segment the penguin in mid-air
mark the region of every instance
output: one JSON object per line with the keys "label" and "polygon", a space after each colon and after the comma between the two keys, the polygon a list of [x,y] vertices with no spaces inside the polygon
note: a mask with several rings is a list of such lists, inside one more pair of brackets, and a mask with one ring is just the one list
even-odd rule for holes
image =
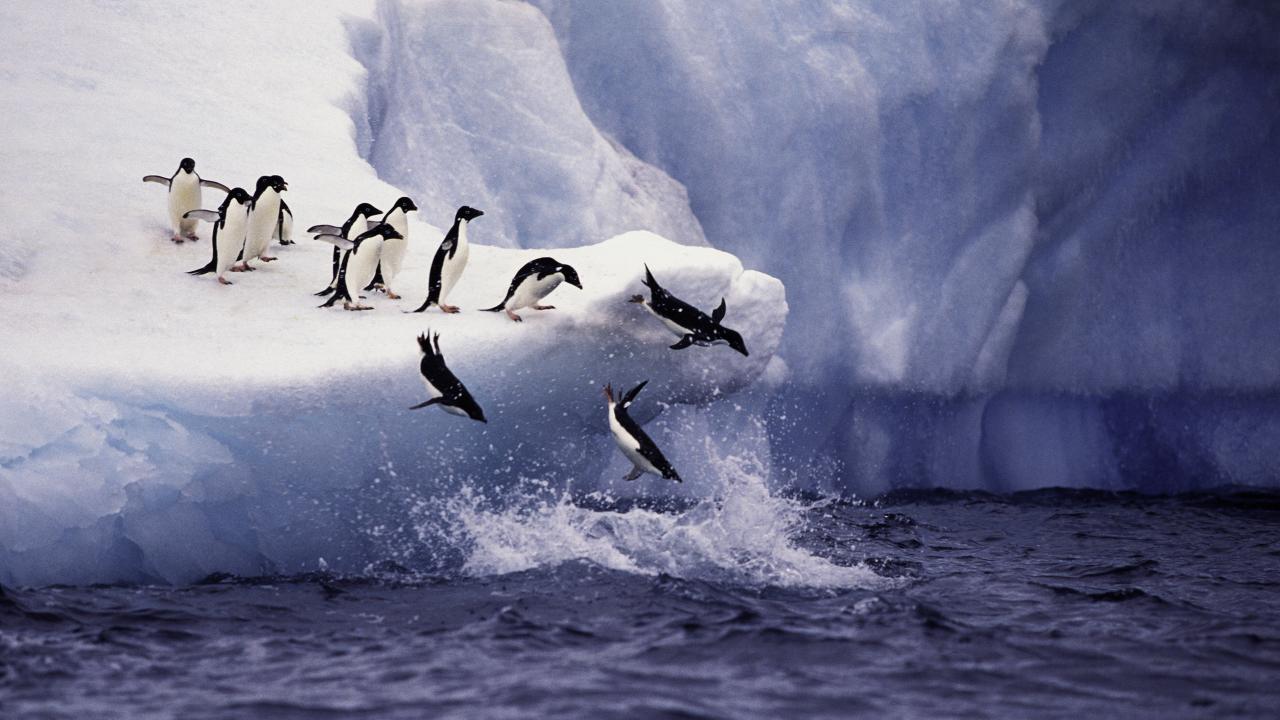
{"label": "penguin in mid-air", "polygon": [[243,247],[247,222],[249,195],[243,188],[237,187],[230,191],[222,204],[217,211],[203,210],[188,211],[183,217],[213,222],[212,259],[204,266],[187,273],[193,275],[202,275],[214,272],[219,283],[225,285],[233,284],[225,277],[226,271],[232,266]]}
{"label": "penguin in mid-air", "polygon": [[642,382],[615,400],[611,385],[605,385],[604,392],[608,407],[608,417],[610,429],[617,444],[624,454],[633,464],[633,468],[623,479],[627,481],[634,480],[646,472],[679,482],[683,482],[679,475],[652,440],[629,415],[627,410],[641,390],[647,384],[647,380]]}
{"label": "penguin in mid-air", "polygon": [[444,313],[458,313],[460,308],[446,303],[447,296],[460,278],[469,257],[469,245],[467,239],[467,225],[472,220],[485,214],[481,211],[467,206],[461,206],[456,213],[454,223],[442,241],[434,256],[430,271],[428,297],[421,306],[412,312],[422,312],[436,304]]}
{"label": "penguin in mid-air", "polygon": [[287,204],[281,199],[280,211],[274,233],[274,237],[280,245],[285,246],[296,244],[292,238],[293,230],[293,218],[291,210]]}
{"label": "penguin in mid-air", "polygon": [[646,278],[642,283],[651,290],[651,298],[647,303],[642,295],[635,295],[630,299],[631,303],[641,304],[661,320],[667,328],[681,338],[671,349],[683,349],[691,345],[708,346],[718,344],[725,344],[745,356],[749,355],[743,339],[738,332],[720,325],[728,309],[723,298],[719,306],[709,316],[675,297],[659,285],[646,265]]}
{"label": "penguin in mid-air", "polygon": [[183,217],[190,211],[200,209],[202,204],[201,187],[211,187],[230,193],[229,187],[214,181],[201,179],[195,172],[195,161],[188,157],[181,160],[178,168],[172,176],[148,175],[144,176],[143,181],[165,185],[169,189],[168,198],[168,209],[173,233],[170,239],[176,243],[183,243],[184,239],[197,240],[199,236],[195,234],[196,220]]}
{"label": "penguin in mid-air", "polygon": [[287,190],[287,184],[280,175],[264,176],[258,179],[255,192],[249,206],[249,215],[244,248],[239,263],[231,269],[235,271],[251,271],[255,269],[248,265],[250,261],[259,258],[264,262],[273,262],[276,258],[265,254],[278,225],[282,200],[281,193]]}
{"label": "penguin in mid-air", "polygon": [[[328,225],[324,224],[311,226],[307,231],[308,233],[319,234],[336,235],[349,240],[380,224],[370,219],[383,213],[379,209],[367,202],[362,202],[354,210],[350,217],[340,226]],[[344,250],[335,245],[332,254],[332,272],[330,284],[323,290],[314,294],[318,296],[326,296],[334,292],[337,286]]]}
{"label": "penguin in mid-air", "polygon": [[381,254],[382,247],[385,240],[399,238],[399,234],[390,224],[381,224],[350,240],[337,235],[325,234],[316,235],[315,239],[331,243],[350,252],[345,253],[339,273],[338,283],[334,293],[321,307],[326,309],[342,299],[344,309],[354,311],[374,309],[360,303],[358,293],[361,288],[372,279]]}
{"label": "penguin in mid-air", "polygon": [[408,409],[418,409],[433,405],[440,405],[443,409],[452,414],[468,417],[487,424],[483,411],[464,386],[447,367],[439,347],[439,333],[429,337],[421,333],[417,339],[422,358],[420,364],[420,372],[428,392],[431,397],[426,401],[413,406]]}
{"label": "penguin in mid-air", "polygon": [[[406,251],[409,234],[407,213],[419,210],[410,197],[401,197],[383,217],[380,222],[390,224],[402,237],[398,239],[389,240],[384,243],[382,257],[372,282],[364,289],[368,291],[376,288],[384,291],[389,299],[401,299],[393,290],[391,284],[399,274]],[[376,221],[370,221],[371,227]]]}
{"label": "penguin in mid-air", "polygon": [[529,306],[536,310],[554,310],[554,306],[537,304],[564,281],[582,290],[582,286],[576,270],[571,266],[561,263],[550,257],[541,257],[527,263],[517,271],[502,302],[493,307],[485,309],[488,313],[504,310],[511,320],[519,322],[523,319],[513,311]]}

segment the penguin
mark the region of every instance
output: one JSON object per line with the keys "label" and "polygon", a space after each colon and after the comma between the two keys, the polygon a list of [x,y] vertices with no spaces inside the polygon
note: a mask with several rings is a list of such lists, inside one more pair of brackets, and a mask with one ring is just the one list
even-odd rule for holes
{"label": "penguin", "polygon": [[439,336],[437,332],[429,340],[427,335],[421,333],[417,339],[422,358],[420,364],[420,372],[428,392],[431,397],[426,401],[410,407],[411,411],[435,404],[452,414],[467,417],[488,424],[483,411],[464,386],[447,367],[439,347]]}
{"label": "penguin", "polygon": [[183,217],[213,222],[212,258],[205,266],[188,272],[191,275],[202,275],[215,272],[219,283],[225,285],[233,284],[224,276],[243,248],[250,196],[243,188],[237,187],[230,191],[222,204],[217,211],[203,210],[188,211]]}
{"label": "penguin", "polygon": [[448,305],[446,301],[448,295],[462,274],[469,256],[469,247],[467,239],[467,225],[472,220],[485,214],[481,211],[467,206],[462,206],[457,210],[454,222],[436,252],[432,262],[429,279],[429,295],[421,306],[412,312],[423,312],[432,305],[438,305],[444,313],[457,313],[460,309],[456,306]]}
{"label": "penguin", "polygon": [[250,261],[259,258],[264,262],[274,261],[276,257],[268,256],[266,252],[279,221],[281,198],[281,193],[287,190],[287,184],[280,175],[267,176],[263,175],[258,179],[255,192],[249,206],[249,214],[244,249],[238,264],[231,269],[235,271],[251,271],[255,269],[248,265]]}
{"label": "penguin", "polygon": [[[393,290],[391,284],[399,273],[407,247],[408,233],[407,213],[419,210],[410,197],[400,197],[380,221],[392,225],[403,238],[390,240],[384,243],[381,260],[372,281],[364,290],[382,289],[389,299],[401,299]],[[375,222],[371,221],[371,228]]]}
{"label": "penguin", "polygon": [[608,407],[609,426],[615,441],[624,454],[633,464],[633,468],[623,479],[631,482],[646,472],[681,483],[682,479],[652,440],[628,414],[627,409],[649,381],[645,380],[621,396],[615,402],[611,385],[605,385],[604,392]]}
{"label": "penguin", "polygon": [[517,271],[502,302],[495,306],[484,310],[492,313],[503,309],[511,320],[519,322],[523,319],[513,311],[529,306],[536,310],[554,310],[554,306],[537,304],[540,300],[547,296],[564,281],[582,290],[582,285],[574,268],[549,257],[541,257],[527,263]]}
{"label": "penguin", "polygon": [[[368,203],[361,202],[355,209],[351,215],[342,226],[326,225],[315,225],[308,228],[307,232],[312,233],[336,235],[350,240],[354,235],[358,235],[380,223],[374,223],[369,219],[383,213],[379,209]],[[344,250],[335,246],[332,253],[332,274],[330,284],[323,290],[314,294],[318,296],[326,296],[334,292],[336,288]]]}
{"label": "penguin", "polygon": [[[390,224],[381,224],[376,227],[366,231],[351,241],[337,235],[324,234],[318,235],[315,239],[331,243],[350,251],[345,254],[339,274],[337,287],[331,297],[320,307],[327,308],[335,304],[339,299],[343,300],[343,309],[355,311],[373,309],[372,307],[359,304],[357,291],[372,279],[381,254],[382,245],[386,239],[398,238],[399,234]],[[356,289],[356,293],[351,292],[352,288]]]}
{"label": "penguin", "polygon": [[681,339],[670,348],[678,350],[694,344],[701,346],[725,344],[745,356],[750,356],[740,333],[720,325],[727,311],[724,298],[710,317],[672,295],[657,283],[647,265],[645,265],[646,278],[642,283],[651,290],[651,298],[647,303],[642,295],[634,295],[629,302],[642,305],[661,320],[667,327]]}
{"label": "penguin", "polygon": [[287,204],[282,199],[276,227],[274,231],[274,237],[282,247],[295,244],[292,238],[293,230],[293,218],[291,210]]}
{"label": "penguin", "polygon": [[211,187],[230,193],[229,187],[215,181],[201,179],[195,172],[195,161],[188,157],[181,160],[178,168],[172,176],[145,175],[142,182],[151,182],[164,185],[169,188],[168,199],[168,210],[173,231],[172,241],[179,244],[183,243],[185,239],[198,240],[195,229],[197,223],[195,219],[183,218],[188,211],[200,209],[202,204],[201,187]]}

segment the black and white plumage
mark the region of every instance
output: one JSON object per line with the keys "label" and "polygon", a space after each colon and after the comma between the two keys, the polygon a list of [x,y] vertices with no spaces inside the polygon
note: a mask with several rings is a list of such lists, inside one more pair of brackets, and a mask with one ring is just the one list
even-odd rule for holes
{"label": "black and white plumage", "polygon": [[[368,203],[360,203],[354,210],[349,218],[341,226],[327,225],[313,225],[306,232],[316,234],[337,235],[343,238],[350,239],[361,234],[372,227],[368,225],[370,218],[380,215],[382,211]],[[337,286],[344,251],[339,247],[335,245],[332,254],[332,269],[331,280],[328,286],[322,291],[315,293],[316,296],[326,296],[334,292]]]}
{"label": "black and white plumage", "polygon": [[337,287],[331,297],[321,307],[326,309],[342,299],[344,309],[353,311],[374,309],[360,303],[358,297],[359,290],[372,278],[381,254],[382,247],[385,240],[399,237],[399,233],[388,224],[382,224],[361,234],[352,240],[337,235],[325,234],[316,235],[315,239],[330,243],[347,251],[344,255],[339,273]]}
{"label": "black and white plumage", "polygon": [[232,284],[224,275],[235,261],[243,247],[247,222],[248,204],[251,198],[243,188],[236,187],[230,191],[217,211],[203,210],[188,211],[184,217],[213,223],[212,254],[211,260],[204,266],[188,273],[192,275],[202,275],[214,272],[220,284],[227,285]]}
{"label": "black and white plumage", "polygon": [[412,312],[423,312],[434,304],[447,313],[455,313],[459,311],[459,307],[447,304],[447,297],[460,278],[469,257],[469,245],[467,237],[467,228],[470,221],[485,214],[481,211],[467,206],[462,206],[456,212],[454,222],[442,241],[433,258],[429,278],[429,289],[427,298],[421,306]]}
{"label": "black and white plumage", "polygon": [[428,334],[420,334],[417,339],[421,355],[420,372],[430,398],[426,401],[410,407],[409,409],[418,409],[433,405],[438,405],[451,414],[468,417],[483,423],[488,423],[481,408],[464,386],[448,368],[439,347],[439,333],[434,334],[428,338]]}
{"label": "black and white plumage", "polygon": [[285,246],[296,244],[292,238],[293,232],[293,218],[291,210],[285,201],[282,199],[280,205],[280,211],[274,236],[280,245]]}
{"label": "black and white plumage", "polygon": [[260,259],[264,262],[273,262],[276,258],[267,254],[270,242],[274,235],[279,221],[282,199],[281,195],[288,187],[284,179],[278,175],[263,176],[258,179],[254,195],[249,205],[249,214],[244,247],[239,261],[232,271],[250,271],[255,270],[248,263],[255,259]]}
{"label": "black and white plumage", "polygon": [[504,310],[510,319],[517,322],[523,319],[513,311],[526,307],[531,307],[537,310],[554,310],[554,306],[537,304],[564,281],[582,290],[581,282],[575,269],[571,266],[561,263],[550,257],[541,257],[526,263],[516,273],[502,302],[493,307],[484,310],[490,312]]}
{"label": "black and white plumage", "polygon": [[677,298],[659,285],[646,264],[644,285],[650,289],[651,297],[647,302],[642,295],[634,295],[629,302],[642,305],[662,321],[665,326],[680,338],[670,349],[683,349],[691,345],[708,346],[718,344],[726,344],[744,356],[749,355],[743,339],[737,331],[724,327],[721,323],[728,309],[724,298],[710,316]]}
{"label": "black and white plumage", "polygon": [[201,179],[195,171],[195,161],[191,158],[183,158],[173,176],[145,175],[142,181],[162,184],[168,188],[168,210],[172,228],[171,240],[180,244],[186,239],[195,240],[199,237],[195,234],[196,219],[184,217],[188,212],[200,209],[202,204],[201,187],[211,187],[230,193],[230,188],[215,181]]}
{"label": "black and white plumage", "polygon": [[[401,234],[401,239],[388,240],[384,245],[381,259],[374,278],[364,290],[382,289],[390,300],[401,298],[393,290],[392,285],[399,273],[407,250],[409,233],[407,213],[419,210],[412,199],[406,196],[399,198],[389,211],[383,216],[380,222],[389,224]],[[371,227],[380,221],[370,221]]]}
{"label": "black and white plumage", "polygon": [[615,441],[624,454],[633,464],[633,468],[623,479],[627,481],[634,480],[646,472],[679,482],[683,482],[677,472],[652,440],[629,415],[627,410],[648,381],[642,382],[615,400],[611,385],[606,385],[604,392],[608,407],[608,417],[610,429]]}

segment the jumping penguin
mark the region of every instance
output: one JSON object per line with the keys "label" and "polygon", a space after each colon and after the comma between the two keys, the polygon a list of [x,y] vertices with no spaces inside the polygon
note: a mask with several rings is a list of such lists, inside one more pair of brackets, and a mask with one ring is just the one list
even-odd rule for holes
{"label": "jumping penguin", "polygon": [[504,310],[511,320],[519,322],[523,319],[513,311],[526,307],[531,307],[536,310],[549,310],[555,307],[551,305],[539,305],[539,301],[546,297],[564,281],[582,290],[582,286],[577,273],[573,267],[560,263],[551,257],[541,257],[527,263],[517,271],[502,302],[493,307],[485,309],[488,313]]}
{"label": "jumping penguin", "polygon": [[[315,225],[307,229],[308,233],[336,235],[348,239],[353,239],[353,235],[359,235],[380,223],[370,220],[375,216],[383,213],[379,209],[368,203],[362,202],[356,207],[351,215],[342,226],[326,225]],[[344,251],[335,245],[332,254],[332,272],[330,284],[323,290],[314,294],[318,296],[326,296],[334,292],[336,288]]]}
{"label": "jumping penguin", "polygon": [[176,243],[182,243],[186,239],[197,240],[195,219],[183,218],[187,212],[200,209],[202,202],[201,187],[211,187],[230,193],[229,187],[214,181],[201,179],[195,172],[195,161],[188,157],[181,160],[178,168],[171,177],[152,175],[144,176],[143,181],[165,185],[169,189],[168,198],[168,210],[173,232],[171,240]]}
{"label": "jumping penguin", "polygon": [[[408,197],[400,197],[380,222],[389,224],[401,234],[401,239],[389,240],[384,243],[381,260],[371,283],[364,290],[382,289],[389,299],[401,299],[391,288],[391,284],[398,275],[406,252],[409,234],[407,213],[418,210],[416,204]],[[370,221],[371,228],[377,221]]]}
{"label": "jumping penguin", "polygon": [[255,269],[248,265],[250,261],[259,258],[264,262],[271,262],[277,258],[265,254],[279,222],[280,208],[282,200],[280,193],[287,191],[287,184],[280,175],[262,176],[258,179],[256,189],[250,204],[244,249],[239,262],[232,271],[251,271]]}
{"label": "jumping penguin", "polygon": [[451,414],[468,417],[487,424],[483,411],[464,386],[447,367],[439,347],[439,336],[437,332],[429,340],[427,335],[419,335],[417,340],[422,357],[420,364],[420,372],[428,392],[431,397],[426,401],[410,407],[409,409],[418,409],[437,404]]}
{"label": "jumping penguin", "polygon": [[230,191],[222,204],[217,211],[203,210],[192,210],[185,214],[185,218],[213,222],[212,258],[205,266],[188,272],[191,275],[202,275],[214,272],[219,283],[225,285],[233,284],[224,276],[243,248],[247,222],[248,204],[251,198],[243,188],[237,187]]}
{"label": "jumping penguin", "polygon": [[422,305],[412,312],[422,312],[436,304],[444,313],[458,313],[460,308],[446,303],[447,296],[462,274],[469,256],[469,247],[467,239],[467,226],[470,221],[483,215],[482,211],[464,205],[457,210],[454,222],[436,252],[431,265],[428,296]]}
{"label": "jumping penguin", "polygon": [[399,238],[399,233],[388,224],[381,224],[376,227],[366,231],[351,241],[338,235],[320,234],[315,239],[329,242],[349,251],[345,254],[339,274],[338,284],[332,296],[320,307],[327,308],[335,304],[339,299],[343,300],[344,309],[354,311],[374,309],[359,302],[358,292],[373,276],[380,257],[383,244],[386,239]]}
{"label": "jumping penguin", "polygon": [[675,297],[659,285],[646,265],[646,278],[642,283],[651,290],[651,298],[647,303],[642,295],[635,295],[630,299],[631,303],[641,304],[661,320],[667,328],[681,338],[671,349],[679,350],[694,344],[701,346],[726,344],[746,357],[749,353],[741,336],[738,332],[720,325],[727,311],[724,298],[710,317],[688,304]]}
{"label": "jumping penguin", "polygon": [[291,210],[287,204],[281,199],[280,213],[274,233],[274,237],[282,247],[294,244],[296,242],[292,239],[293,229],[293,218]]}
{"label": "jumping penguin", "polygon": [[624,454],[633,464],[633,468],[623,479],[631,482],[646,472],[679,482],[683,482],[679,475],[652,440],[628,414],[627,409],[648,381],[646,379],[615,401],[611,385],[605,385],[604,392],[608,407],[608,416],[610,429],[617,444]]}

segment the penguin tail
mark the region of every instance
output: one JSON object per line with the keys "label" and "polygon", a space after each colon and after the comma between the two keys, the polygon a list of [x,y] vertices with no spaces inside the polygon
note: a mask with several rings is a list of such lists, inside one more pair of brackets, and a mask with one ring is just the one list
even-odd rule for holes
{"label": "penguin tail", "polygon": [[187,274],[197,276],[207,274],[212,272],[217,268],[215,263],[212,259],[209,263],[202,267],[191,271],[187,271]]}
{"label": "penguin tail", "polygon": [[429,297],[421,306],[414,310],[410,311],[404,311],[407,313],[419,313],[424,312],[434,303]]}
{"label": "penguin tail", "polygon": [[325,303],[317,308],[326,308],[331,307],[341,298],[341,294],[334,292]]}
{"label": "penguin tail", "polygon": [[314,294],[314,296],[320,297],[324,297],[334,293],[334,287],[328,287],[323,290]]}
{"label": "penguin tail", "polygon": [[505,305],[505,301],[495,306],[490,308],[483,309],[480,311],[487,312],[498,312],[503,310]]}

